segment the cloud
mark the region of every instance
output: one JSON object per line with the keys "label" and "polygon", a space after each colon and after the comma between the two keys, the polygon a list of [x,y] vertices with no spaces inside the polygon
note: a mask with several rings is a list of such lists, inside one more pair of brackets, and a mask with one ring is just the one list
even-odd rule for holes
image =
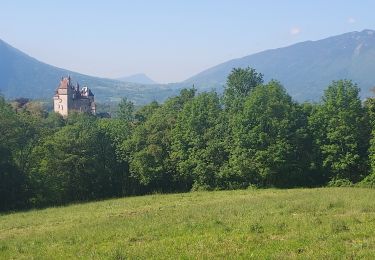
{"label": "cloud", "polygon": [[354,24],[356,21],[357,20],[353,17],[349,17],[347,21],[349,24]]}
{"label": "cloud", "polygon": [[298,27],[294,27],[290,29],[290,34],[293,35],[297,35],[301,33],[301,29]]}

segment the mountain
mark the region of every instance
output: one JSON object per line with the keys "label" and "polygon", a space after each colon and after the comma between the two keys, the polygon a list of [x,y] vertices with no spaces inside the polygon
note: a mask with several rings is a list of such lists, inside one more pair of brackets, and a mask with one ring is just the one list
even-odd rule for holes
{"label": "mountain", "polygon": [[369,96],[370,88],[375,87],[375,31],[371,30],[364,30],[360,32],[352,32],[316,41],[309,41],[303,42],[286,47],[261,52],[241,58],[228,61],[208,69],[194,76],[183,82],[186,85],[194,85],[199,90],[205,90],[215,88],[221,91],[225,83],[227,76],[234,67],[245,67],[249,66],[264,74],[265,80],[276,79],[280,81],[291,95],[296,99],[300,101],[309,100],[318,100],[327,86],[332,80],[343,79],[351,79],[361,87],[362,91],[361,93],[362,97]]}
{"label": "mountain", "polygon": [[[0,92],[7,98],[23,97],[51,99],[62,75],[69,75],[82,86],[86,85],[92,88],[98,102],[118,101],[125,96],[139,105],[147,103],[153,100],[163,101],[168,97],[176,95],[181,88],[194,86],[200,91],[215,89],[221,91],[232,68],[249,66],[264,74],[265,80],[276,79],[280,81],[291,95],[298,101],[313,100],[319,100],[324,90],[332,80],[345,79],[351,79],[362,88],[361,96],[364,98],[370,95],[370,89],[375,86],[375,30],[364,30],[360,32],[352,32],[315,41],[308,41],[299,43],[286,47],[264,51],[238,59],[231,60],[208,69],[180,83],[166,84],[148,84],[144,81],[139,85],[139,79],[144,80],[148,77],[142,74],[135,77],[118,80],[94,77],[81,74],[52,66],[39,61],[31,57],[0,40]],[[121,80],[133,81],[135,82],[125,82]]]}
{"label": "mountain", "polygon": [[62,76],[70,75],[74,81],[79,82],[81,86],[87,85],[93,90],[97,101],[102,102],[117,101],[126,96],[137,104],[145,104],[153,100],[162,101],[169,96],[176,94],[177,90],[167,85],[145,85],[110,79],[94,77],[63,69],[52,66],[39,61],[16,49],[0,39],[0,93],[9,99],[19,97],[24,97],[42,99],[51,99],[57,87]]}
{"label": "mountain", "polygon": [[158,84],[158,83],[151,79],[146,75],[142,73],[138,73],[140,74],[136,74],[128,76],[118,78],[116,79],[125,82],[129,82],[146,85],[154,84]]}

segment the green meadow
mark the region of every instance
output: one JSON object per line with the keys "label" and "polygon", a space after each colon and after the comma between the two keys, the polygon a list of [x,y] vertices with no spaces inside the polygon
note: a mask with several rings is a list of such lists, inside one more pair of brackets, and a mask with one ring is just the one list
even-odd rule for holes
{"label": "green meadow", "polygon": [[358,188],[320,188],[318,189],[298,189],[280,190],[274,189],[201,192],[161,195],[152,195],[109,200],[0,215],[0,259],[67,259],[71,258],[92,259],[139,259],[152,258],[161,259],[181,258],[185,259],[196,258],[252,258],[257,259],[314,258],[318,259],[327,258],[333,259],[352,258],[375,258],[375,190]]}

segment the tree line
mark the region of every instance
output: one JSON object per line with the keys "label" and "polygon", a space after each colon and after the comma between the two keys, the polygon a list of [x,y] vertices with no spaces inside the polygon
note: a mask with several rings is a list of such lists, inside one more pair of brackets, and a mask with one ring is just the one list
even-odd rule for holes
{"label": "tree line", "polygon": [[53,112],[48,113],[35,103],[11,104],[0,96],[0,211],[59,205],[75,202],[160,192],[184,192],[194,190],[237,189],[252,187],[276,187],[280,188],[360,185],[370,187],[375,186],[375,98],[368,98],[364,103],[360,99],[358,86],[349,80],[333,81],[327,88],[319,103],[296,103],[278,81],[264,82],[263,75],[250,68],[236,68],[229,74],[223,95],[214,91],[197,94],[196,89],[183,89],[178,96],[172,97],[162,104],[153,102],[138,109],[134,109],[134,104],[125,98],[119,103],[117,116],[113,118],[100,118],[86,114],[71,113],[66,119]]}

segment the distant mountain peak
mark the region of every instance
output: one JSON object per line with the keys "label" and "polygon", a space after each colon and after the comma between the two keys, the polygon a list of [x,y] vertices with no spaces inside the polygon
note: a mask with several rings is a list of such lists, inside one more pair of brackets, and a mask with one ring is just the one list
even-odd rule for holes
{"label": "distant mountain peak", "polygon": [[365,33],[369,35],[371,35],[375,34],[375,30],[367,29],[364,30],[360,33]]}
{"label": "distant mountain peak", "polygon": [[153,80],[146,75],[147,74],[142,73],[138,73],[136,74],[135,74],[128,76],[118,78],[116,79],[124,82],[128,82],[142,84],[159,84]]}

